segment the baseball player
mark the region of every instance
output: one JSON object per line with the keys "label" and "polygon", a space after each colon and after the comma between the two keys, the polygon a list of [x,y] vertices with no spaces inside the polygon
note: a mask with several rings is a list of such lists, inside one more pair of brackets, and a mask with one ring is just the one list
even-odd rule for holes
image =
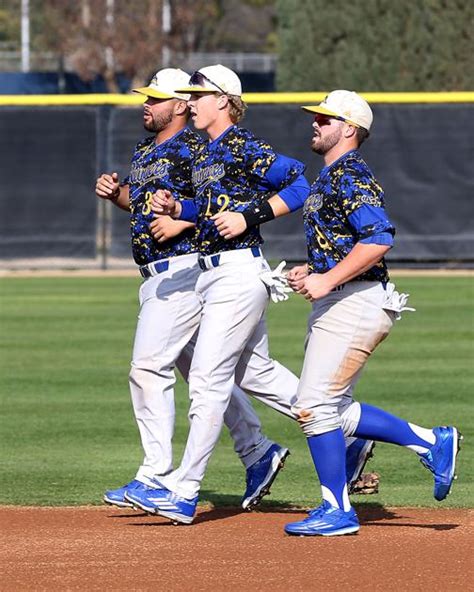
{"label": "baseball player", "polygon": [[[203,141],[186,127],[188,112],[186,104],[187,95],[175,93],[174,88],[188,82],[189,76],[181,70],[165,69],[156,74],[149,86],[135,90],[147,97],[144,107],[144,126],[155,135],[140,142],[136,147],[128,177],[120,185],[117,174],[103,174],[97,181],[96,189],[97,195],[130,212],[133,255],[145,280],[140,289],[140,313],[136,331],[129,381],[133,408],[145,455],[134,479],[124,486],[105,492],[104,502],[121,507],[131,507],[124,494],[154,485],[154,479],[172,471],[172,437],[174,425],[174,363],[187,380],[194,340],[189,341],[199,323],[202,305],[194,290],[196,279],[202,272],[198,265],[194,225],[162,216],[154,219],[150,206],[151,195],[159,187],[170,187],[183,198],[192,197],[191,168],[196,151]],[[288,454],[287,449],[271,441],[262,434],[260,422],[246,396],[236,385],[224,418],[234,440],[234,446],[246,469],[246,490],[242,500],[243,509],[252,509],[267,492]],[[297,377],[269,356],[266,326],[262,318],[247,345],[236,369],[236,380],[250,393],[257,397],[265,396],[265,402],[290,417],[298,382]],[[349,467],[348,480],[354,486],[370,453],[372,444],[356,440],[348,448]]]}
{"label": "baseball player", "polygon": [[[450,491],[455,474],[456,457],[461,436],[455,427],[424,428],[401,419],[373,406],[353,402],[352,393],[368,358],[380,342],[384,340],[406,306],[407,295],[399,294],[390,283],[384,256],[392,246],[395,230],[385,211],[383,191],[359,153],[359,147],[369,134],[373,118],[372,112],[366,101],[353,91],[337,90],[330,93],[320,105],[302,108],[314,114],[312,150],[323,156],[325,166],[314,183],[303,210],[308,252],[308,265],[296,268],[288,274],[291,286],[313,304],[309,321],[305,359],[294,409],[299,416],[320,482],[323,502],[302,521],[287,524],[285,530],[288,534],[333,536],[354,533],[359,530],[358,518],[350,503],[345,482],[345,456],[343,426],[345,434],[397,444],[413,450],[434,476],[434,498],[442,501]],[[341,413],[347,417],[341,422]]]}
{"label": "baseball player", "polygon": [[[119,185],[117,173],[100,175],[96,185],[97,195],[130,212],[133,256],[144,279],[139,291],[140,311],[136,332],[129,382],[134,413],[139,429],[145,456],[135,478],[123,487],[107,491],[104,497],[105,502],[121,507],[132,506],[125,498],[126,491],[135,491],[154,484],[154,479],[172,471],[172,439],[174,424],[174,368],[175,362],[186,380],[192,352],[191,339],[199,323],[202,306],[195,289],[196,280],[202,272],[197,262],[195,225],[162,216],[153,219],[150,203],[152,194],[159,188],[170,188],[184,199],[192,198],[191,167],[202,140],[187,128],[188,111],[186,100],[190,96],[175,92],[175,88],[188,83],[189,75],[178,69],[165,69],[156,74],[149,86],[135,90],[147,97],[144,107],[144,124],[146,129],[155,134],[138,143],[132,161],[129,176]],[[247,470],[247,488],[242,502],[244,507],[252,507],[265,495],[288,454],[288,450],[262,435],[260,422],[247,398],[239,388],[235,387],[225,417],[237,451]],[[248,345],[253,350],[246,355],[245,366],[239,372],[241,383],[258,393],[262,379],[266,380],[265,389],[274,389],[277,397],[286,397],[284,413],[289,413],[298,382],[296,376],[269,357],[265,326],[263,320]],[[153,239],[152,230],[159,239]]]}
{"label": "baseball player", "polygon": [[[194,518],[200,485],[210,456],[218,440],[234,377],[240,376],[239,361],[253,351],[252,341],[256,330],[260,332],[268,355],[266,334],[259,330],[268,301],[268,292],[260,276],[270,273],[259,247],[262,241],[258,228],[259,223],[301,206],[310,188],[302,175],[304,166],[299,162],[275,153],[269,145],[257,139],[248,131],[236,126],[244,111],[240,81],[235,73],[220,65],[203,68],[191,77],[190,86],[177,91],[191,93],[189,105],[195,127],[206,131],[210,138],[209,145],[200,147],[194,161],[192,175],[195,193],[195,201],[174,199],[172,190],[157,192],[156,211],[182,217],[197,223],[200,268],[204,270],[194,285],[203,309],[189,374],[189,385],[191,404],[189,415],[191,427],[181,466],[173,472],[157,478],[158,487],[127,492],[125,497],[135,505],[151,513],[157,513],[178,522],[189,524]],[[262,374],[253,372],[253,380],[261,379],[261,387],[249,389],[240,381],[242,388],[253,394],[257,391],[266,399],[272,391],[263,388],[271,373]],[[273,391],[273,406],[284,409],[289,398]],[[363,458],[373,443],[363,443]],[[248,375],[248,362],[243,372]]]}

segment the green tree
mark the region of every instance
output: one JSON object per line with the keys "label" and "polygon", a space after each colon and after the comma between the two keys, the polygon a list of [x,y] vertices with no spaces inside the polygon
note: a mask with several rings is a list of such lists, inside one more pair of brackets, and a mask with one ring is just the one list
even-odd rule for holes
{"label": "green tree", "polygon": [[277,86],[279,90],[309,91],[348,88],[366,91],[441,91],[472,90],[474,86],[474,70],[472,66],[474,4],[468,0],[354,0],[334,0],[329,3],[322,0],[277,0],[279,27],[279,60],[277,72]]}
{"label": "green tree", "polygon": [[0,42],[2,43],[11,44],[12,46],[20,44],[20,15],[17,6],[18,2],[14,2],[11,0],[3,0],[0,9]]}

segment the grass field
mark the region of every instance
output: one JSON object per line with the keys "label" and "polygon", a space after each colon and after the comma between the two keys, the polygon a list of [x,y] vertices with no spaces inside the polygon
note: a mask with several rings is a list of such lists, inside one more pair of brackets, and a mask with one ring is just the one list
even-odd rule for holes
{"label": "grass field", "polygon": [[[137,311],[138,278],[15,278],[0,279],[1,397],[1,481],[0,504],[61,505],[99,504],[104,490],[131,480],[141,459],[141,450],[129,400],[127,374]],[[474,506],[474,456],[472,391],[474,351],[473,278],[451,277],[409,277],[396,280],[399,290],[411,293],[410,304],[418,309],[415,314],[407,313],[370,361],[358,388],[358,399],[381,406],[423,426],[455,423],[465,437],[459,460],[459,479],[445,506]],[[304,439],[297,425],[256,403],[267,435],[291,448],[292,453],[283,472],[274,485],[267,504],[311,506],[319,499],[319,490]],[[380,443],[369,467],[381,474],[381,490],[378,496],[358,497],[357,502],[393,505],[436,505],[432,497],[432,479],[412,452]],[[302,299],[293,295],[288,302],[271,306],[268,315],[272,355],[299,374],[303,355],[303,342],[308,304]],[[245,473],[225,432],[211,460],[200,499],[218,504],[237,504],[244,489]],[[178,380],[175,451],[178,462],[187,432],[187,397],[185,385]]]}

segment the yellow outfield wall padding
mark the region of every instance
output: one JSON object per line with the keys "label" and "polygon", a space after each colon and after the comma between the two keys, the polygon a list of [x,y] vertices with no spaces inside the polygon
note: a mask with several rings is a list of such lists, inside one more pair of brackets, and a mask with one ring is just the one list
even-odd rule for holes
{"label": "yellow outfield wall padding", "polygon": [[[89,94],[67,95],[0,95],[0,106],[57,106],[80,105],[107,105],[130,106],[143,104],[143,95],[131,94]],[[395,104],[408,103],[474,103],[474,91],[468,92],[390,92],[386,93],[376,92],[360,92],[369,103],[391,103]],[[328,93],[324,92],[292,92],[270,93],[245,93],[242,98],[249,104],[308,104],[321,102]]]}

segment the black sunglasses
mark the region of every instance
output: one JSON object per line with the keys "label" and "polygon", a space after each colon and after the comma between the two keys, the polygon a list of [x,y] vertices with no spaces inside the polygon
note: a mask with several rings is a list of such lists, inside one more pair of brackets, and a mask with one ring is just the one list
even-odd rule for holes
{"label": "black sunglasses", "polygon": [[341,116],[316,113],[314,117],[314,121],[319,124],[321,123],[323,124],[327,122],[332,119],[344,122],[349,124],[355,127],[360,127],[360,126],[348,120]]}
{"label": "black sunglasses", "polygon": [[205,83],[206,81],[216,88],[224,95],[228,95],[228,93],[221,88],[221,87],[211,80],[200,71],[196,71],[191,75],[190,82],[191,87],[195,85],[205,87]]}

